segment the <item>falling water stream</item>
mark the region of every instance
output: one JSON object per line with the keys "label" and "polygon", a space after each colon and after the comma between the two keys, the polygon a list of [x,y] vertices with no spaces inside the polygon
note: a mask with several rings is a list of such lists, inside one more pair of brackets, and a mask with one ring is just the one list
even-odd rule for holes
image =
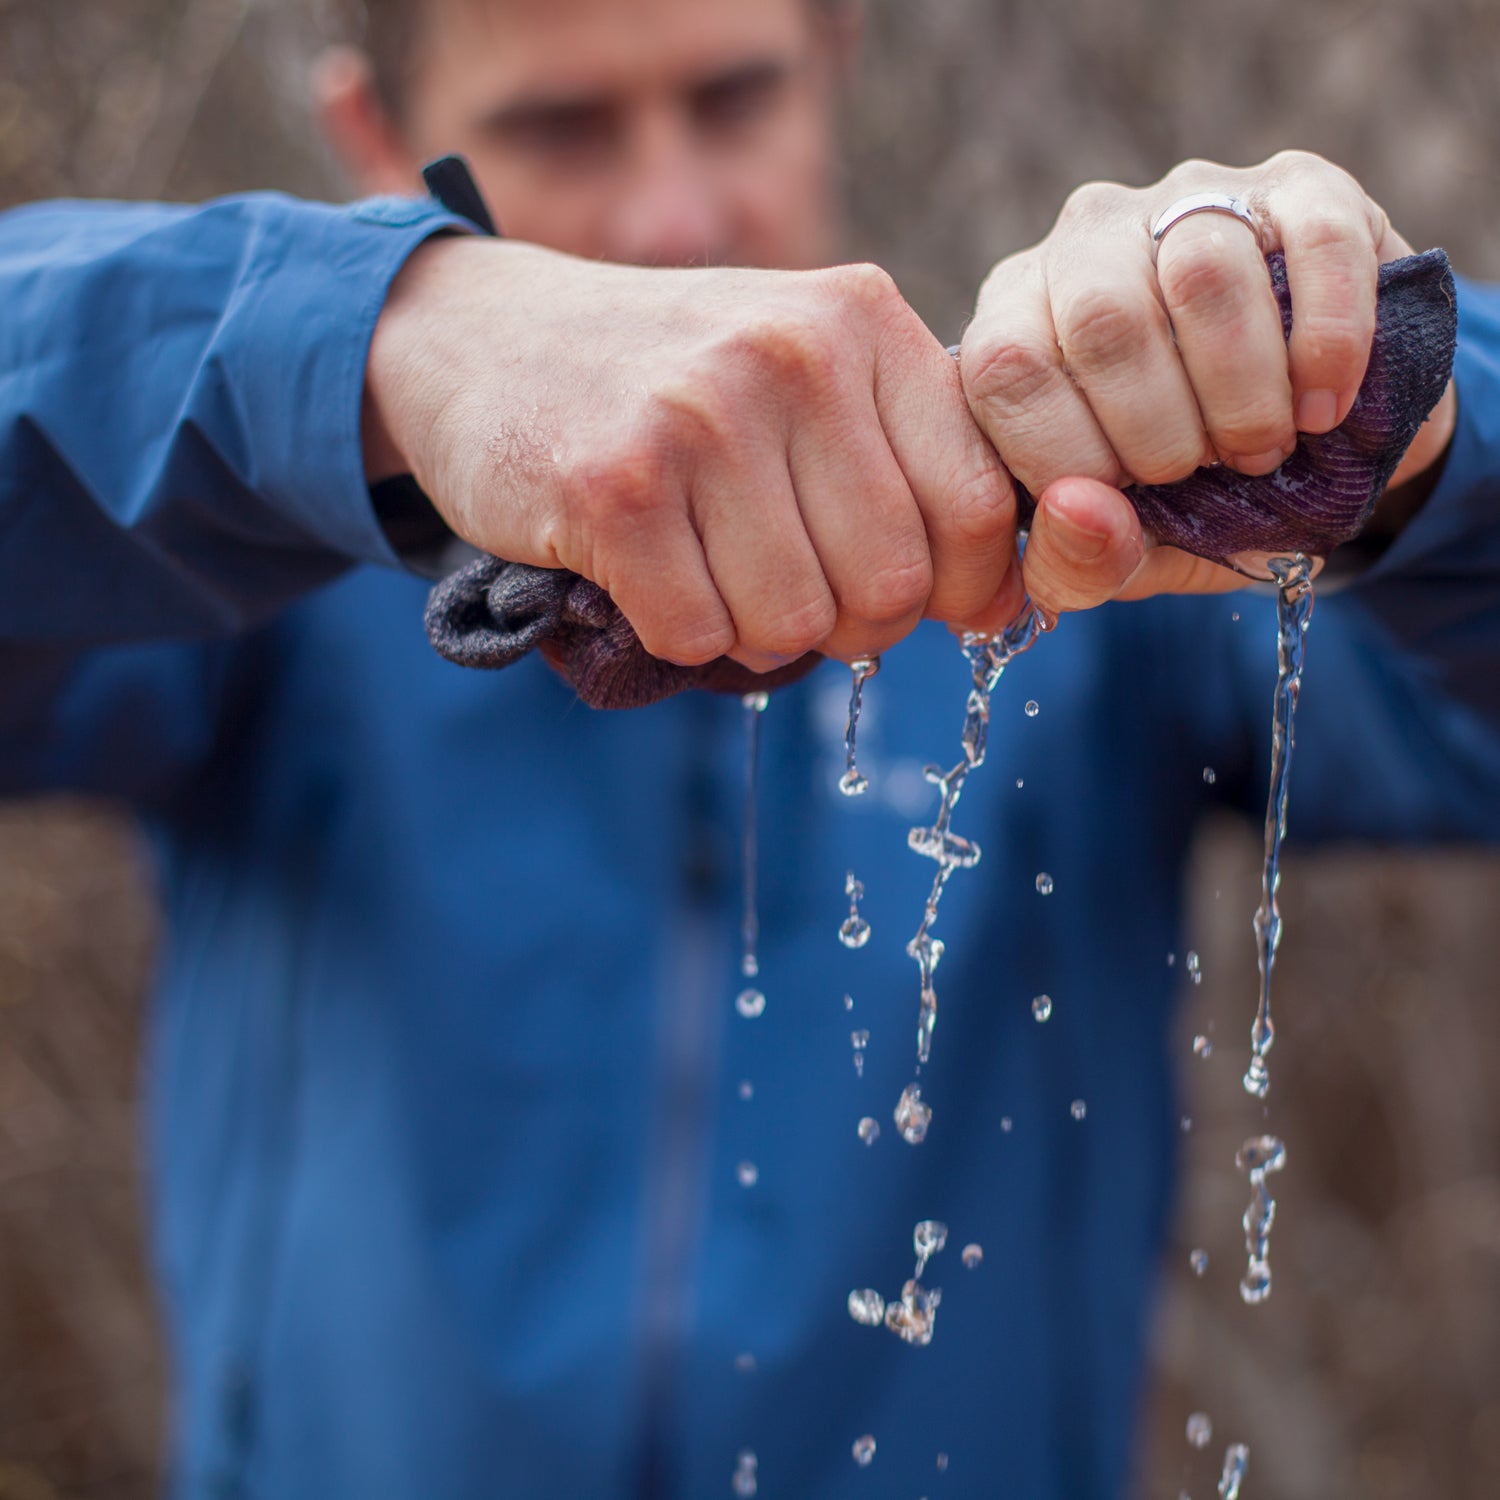
{"label": "falling water stream", "polygon": [[1271,1011],[1271,980],[1282,927],[1277,898],[1280,881],[1279,859],[1286,828],[1289,782],[1294,742],[1294,718],[1303,673],[1305,638],[1313,607],[1311,562],[1299,553],[1294,557],[1273,559],[1268,565],[1277,582],[1278,670],[1273,709],[1272,766],[1264,835],[1265,849],[1261,900],[1254,919],[1260,980],[1259,1004],[1251,1032],[1252,1056],[1243,1081],[1246,1091],[1264,1100],[1271,1085],[1266,1060],[1275,1037]]}

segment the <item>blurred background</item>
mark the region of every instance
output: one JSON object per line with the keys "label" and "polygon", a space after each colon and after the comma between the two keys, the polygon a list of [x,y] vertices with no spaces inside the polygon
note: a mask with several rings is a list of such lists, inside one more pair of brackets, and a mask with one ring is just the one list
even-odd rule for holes
{"label": "blurred background", "polygon": [[[1277,1125],[1290,1144],[1290,1168],[1277,1180],[1276,1295],[1255,1311],[1237,1298],[1245,1188],[1232,1155],[1257,1118],[1239,1087],[1254,996],[1253,912],[1259,883],[1259,833],[1230,821],[1207,829],[1196,851],[1188,940],[1201,958],[1201,985],[1185,975],[1179,1046],[1186,1091],[1185,1175],[1159,1303],[1137,1471],[1141,1496],[1212,1495],[1225,1441],[1251,1443],[1247,1499],[1492,1500],[1500,1483],[1500,859],[1481,851],[1387,854],[1360,849],[1288,857],[1283,891],[1286,932],[1278,974]],[[1353,170],[1415,245],[1444,244],[1462,272],[1500,280],[1500,4],[1483,0],[872,0],[862,73],[846,114],[853,252],[884,263],[939,334],[955,337],[989,262],[1041,235],[1072,185],[1099,176],[1145,183],[1188,154],[1247,164],[1289,144],[1316,149]],[[153,945],[153,899],[129,826],[108,808],[58,802],[0,808],[0,1500],[131,1499],[157,1493],[166,1380],[146,1267],[136,1118],[138,1040]],[[313,0],[0,0],[0,205],[62,194],[191,198],[265,186],[325,197],[343,192],[305,114],[309,59],[337,22]],[[1215,1441],[1201,1454],[1183,1436],[1191,1411],[1212,1416]],[[1201,1280],[1187,1266],[1194,1247],[1210,1257]],[[1217,1043],[1206,1061],[1192,1055],[1194,1034]],[[1315,626],[1307,681],[1317,689]]]}

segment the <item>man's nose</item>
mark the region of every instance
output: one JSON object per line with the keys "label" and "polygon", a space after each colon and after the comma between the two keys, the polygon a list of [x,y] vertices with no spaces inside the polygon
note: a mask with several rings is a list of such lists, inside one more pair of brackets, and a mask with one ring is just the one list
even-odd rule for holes
{"label": "man's nose", "polygon": [[690,121],[680,111],[663,109],[643,119],[635,133],[619,195],[606,229],[606,258],[626,263],[656,266],[677,266],[721,263],[729,258],[729,219],[726,188],[710,154],[696,138]]}

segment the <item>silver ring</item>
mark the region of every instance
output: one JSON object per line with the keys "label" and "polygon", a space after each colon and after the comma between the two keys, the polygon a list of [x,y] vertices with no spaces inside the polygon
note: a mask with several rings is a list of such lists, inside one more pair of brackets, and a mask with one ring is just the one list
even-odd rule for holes
{"label": "silver ring", "polygon": [[1231,215],[1243,223],[1260,242],[1259,225],[1253,210],[1241,199],[1232,195],[1214,192],[1203,192],[1188,195],[1177,200],[1164,209],[1154,222],[1151,232],[1152,245],[1157,248],[1167,232],[1185,218],[1203,212],[1217,212]]}

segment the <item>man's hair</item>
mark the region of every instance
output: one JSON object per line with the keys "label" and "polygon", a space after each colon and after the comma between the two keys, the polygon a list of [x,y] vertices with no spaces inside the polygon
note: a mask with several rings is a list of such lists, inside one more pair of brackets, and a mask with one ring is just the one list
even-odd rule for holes
{"label": "man's hair", "polygon": [[[335,0],[342,26],[348,39],[359,44],[371,60],[375,86],[383,103],[399,118],[414,63],[421,7],[431,0]],[[813,10],[828,18],[836,18],[857,7],[859,0],[807,0]]]}

